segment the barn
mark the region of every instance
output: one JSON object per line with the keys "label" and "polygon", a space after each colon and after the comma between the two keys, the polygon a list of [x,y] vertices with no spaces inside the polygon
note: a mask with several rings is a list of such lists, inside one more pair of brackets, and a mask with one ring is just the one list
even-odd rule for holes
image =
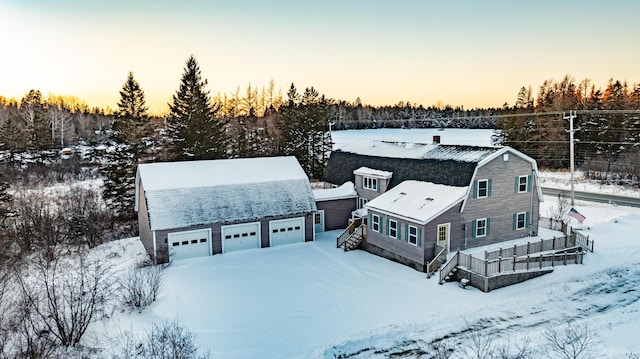
{"label": "barn", "polygon": [[310,241],[314,239],[313,215],[317,209],[308,178],[295,157],[267,157],[257,158],[172,162],[140,164],[137,170],[135,208],[138,214],[140,239],[155,263],[163,263],[177,259],[210,255]]}

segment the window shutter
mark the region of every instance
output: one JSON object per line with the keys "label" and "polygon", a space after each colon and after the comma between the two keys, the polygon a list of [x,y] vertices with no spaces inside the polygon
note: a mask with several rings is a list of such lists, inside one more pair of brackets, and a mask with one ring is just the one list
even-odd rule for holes
{"label": "window shutter", "polygon": [[370,227],[372,231],[373,229],[373,214],[371,213],[369,213],[369,229]]}
{"label": "window shutter", "polygon": [[379,233],[383,234],[385,233],[384,230],[383,225],[384,221],[381,219],[383,219],[382,216],[379,216]]}
{"label": "window shutter", "polygon": [[490,197],[491,195],[492,179],[488,179],[487,182],[487,197]]}
{"label": "window shutter", "polygon": [[531,181],[532,177],[533,176],[529,175],[527,177],[527,192],[530,192],[531,190]]}
{"label": "window shutter", "polygon": [[486,236],[489,236],[490,232],[490,219],[488,218],[486,218]]}
{"label": "window shutter", "polygon": [[405,224],[405,242],[409,242],[409,225],[407,224]]}
{"label": "window shutter", "polygon": [[515,176],[515,182],[514,193],[518,193],[519,187],[519,176]]}
{"label": "window shutter", "polygon": [[365,186],[365,177],[363,176],[361,176],[361,188],[363,188],[364,190]]}
{"label": "window shutter", "polygon": [[513,230],[516,230],[517,228],[517,218],[518,214],[516,212],[513,216]]}
{"label": "window shutter", "polygon": [[417,245],[418,247],[422,247],[421,229],[419,226],[417,229]]}
{"label": "window shutter", "polygon": [[381,182],[381,180],[380,179],[376,179],[376,188],[377,192],[380,192]]}
{"label": "window shutter", "polygon": [[477,198],[477,193],[478,181],[476,180],[474,180],[473,185],[473,197],[474,199]]}
{"label": "window shutter", "polygon": [[390,229],[389,220],[387,217],[386,225],[387,223],[386,228],[386,235],[389,236],[390,234]]}
{"label": "window shutter", "polygon": [[477,235],[476,228],[476,220],[473,220],[472,223],[472,238],[476,238],[476,233]]}
{"label": "window shutter", "polygon": [[529,212],[525,212],[525,227],[527,228],[531,227],[529,225],[530,222],[529,221]]}

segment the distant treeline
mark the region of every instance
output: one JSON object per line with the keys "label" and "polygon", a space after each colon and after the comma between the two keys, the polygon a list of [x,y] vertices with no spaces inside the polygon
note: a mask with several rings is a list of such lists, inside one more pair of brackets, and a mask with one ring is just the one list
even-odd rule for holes
{"label": "distant treeline", "polygon": [[[576,140],[576,163],[596,176],[608,177],[608,172],[637,173],[636,165],[629,158],[637,157],[640,130],[637,112],[640,108],[640,85],[612,79],[602,89],[587,78],[578,82],[568,75],[559,81],[547,80],[534,91],[530,86],[522,86],[511,106],[507,101],[499,108],[465,109],[461,106],[428,106],[406,102],[385,106],[372,106],[364,104],[358,99],[352,102],[322,97],[322,112],[326,117],[326,130],[378,128],[493,128],[501,130],[496,139],[496,143],[512,146],[536,158],[542,167],[568,168],[569,121],[562,119],[562,111],[578,110],[574,121]],[[30,149],[58,148],[76,144],[80,141],[99,141],[100,133],[111,128],[115,117],[112,112],[90,107],[77,98],[51,95],[45,99],[38,90],[31,90],[20,100],[0,98],[0,148],[6,151],[22,151]],[[281,114],[288,101],[271,81],[267,86],[257,87],[249,84],[243,92],[238,88],[231,94],[218,93],[211,98],[213,116],[223,121],[229,141],[230,157],[280,155],[282,142],[293,140],[282,138]],[[172,119],[168,116],[147,116],[156,131],[162,131]]]}

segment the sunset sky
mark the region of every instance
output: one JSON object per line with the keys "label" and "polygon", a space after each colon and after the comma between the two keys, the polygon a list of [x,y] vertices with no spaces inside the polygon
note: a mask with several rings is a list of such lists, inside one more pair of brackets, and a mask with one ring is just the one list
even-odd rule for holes
{"label": "sunset sky", "polygon": [[29,89],[40,90],[43,94],[74,95],[94,106],[115,108],[128,71],[132,71],[144,90],[150,110],[155,113],[164,112],[178,87],[186,59],[192,53],[198,61],[211,93],[232,93],[238,85],[243,93],[248,83],[261,87],[273,79],[284,94],[292,81],[300,90],[311,85],[330,98],[353,101],[358,97],[366,104],[387,105],[408,101],[425,105],[441,104],[462,105],[466,108],[500,106],[506,101],[512,104],[520,87],[531,85],[534,90],[546,79],[560,79],[567,73],[578,81],[587,77],[603,88],[609,78],[640,83],[640,1],[544,1],[469,1],[275,0],[230,0],[226,1],[180,0],[0,0],[0,96],[21,98]]}

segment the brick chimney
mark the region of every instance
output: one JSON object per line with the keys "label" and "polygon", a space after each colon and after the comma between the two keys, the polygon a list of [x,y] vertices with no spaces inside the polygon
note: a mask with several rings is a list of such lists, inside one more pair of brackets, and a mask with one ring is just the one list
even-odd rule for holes
{"label": "brick chimney", "polygon": [[440,144],[441,140],[441,136],[439,135],[434,135],[433,138],[433,144]]}

